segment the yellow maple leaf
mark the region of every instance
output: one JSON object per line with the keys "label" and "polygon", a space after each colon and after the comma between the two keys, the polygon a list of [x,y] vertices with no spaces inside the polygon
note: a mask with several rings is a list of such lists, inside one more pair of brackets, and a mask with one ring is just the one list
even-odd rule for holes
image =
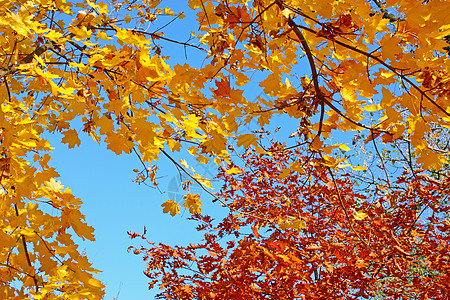
{"label": "yellow maple leaf", "polygon": [[175,14],[170,8],[165,8],[164,10],[164,14],[172,16],[176,15]]}
{"label": "yellow maple leaf", "polygon": [[64,187],[61,183],[60,181],[57,181],[53,178],[49,179],[51,180],[45,182],[44,184],[51,190],[55,192],[61,192]]}
{"label": "yellow maple leaf", "polygon": [[236,167],[233,167],[225,171],[226,173],[230,175],[242,173],[242,170]]}
{"label": "yellow maple leaf", "polygon": [[339,147],[341,149],[344,151],[350,151],[351,149],[345,144],[340,144]]}
{"label": "yellow maple leaf", "polygon": [[88,281],[88,285],[89,284],[95,287],[102,288],[103,286],[103,285],[100,281],[100,280],[94,278],[90,278]]}
{"label": "yellow maple leaf", "polygon": [[361,210],[358,210],[360,211],[354,213],[354,216],[356,220],[362,220],[368,216],[369,215],[365,213]]}
{"label": "yellow maple leaf", "polygon": [[173,216],[174,216],[180,212],[180,205],[174,201],[173,200],[169,200],[167,201],[161,205],[163,208],[163,212],[165,213],[169,213]]}
{"label": "yellow maple leaf", "polygon": [[357,167],[351,166],[350,166],[353,170],[358,171],[363,171],[368,169],[368,167],[360,166],[355,166]]}
{"label": "yellow maple leaf", "polygon": [[278,177],[281,179],[283,179],[287,177],[290,173],[290,169],[288,168],[284,168],[286,169],[283,169],[281,173],[280,173]]}
{"label": "yellow maple leaf", "polygon": [[105,138],[105,142],[108,143],[107,148],[111,150],[118,155],[122,153],[122,152],[129,153],[135,144],[129,139],[119,133],[111,133]]}
{"label": "yellow maple leaf", "polygon": [[358,171],[363,171],[367,169],[368,169],[368,167],[360,166],[354,166],[350,164],[340,164],[336,167],[341,168],[349,167],[353,170]]}
{"label": "yellow maple leaf", "polygon": [[284,230],[288,229],[292,229],[296,231],[299,231],[307,227],[304,221],[295,217],[289,217],[289,219],[281,223],[280,224],[280,228],[284,229]]}
{"label": "yellow maple leaf", "polygon": [[195,159],[200,163],[202,164],[206,164],[208,163],[210,159],[209,158],[202,155],[198,155],[199,156]]}
{"label": "yellow maple leaf", "polygon": [[184,204],[184,208],[189,210],[190,213],[201,213],[201,209],[200,206],[202,206],[202,202],[199,200],[200,196],[199,194],[189,194],[183,196],[185,200]]}
{"label": "yellow maple leaf", "polygon": [[223,156],[227,153],[226,149],[227,141],[224,137],[219,134],[213,132],[212,134],[211,132],[212,138],[212,139],[205,140],[205,141],[201,143],[201,147],[203,148],[205,152],[213,153],[214,154]]}
{"label": "yellow maple leaf", "polygon": [[181,165],[187,169],[192,170],[190,171],[194,171],[188,164],[186,161],[187,160],[180,160],[180,165]]}
{"label": "yellow maple leaf", "polygon": [[257,138],[252,134],[244,134],[237,137],[238,141],[237,142],[237,146],[239,147],[241,146],[248,147],[251,145],[257,146]]}
{"label": "yellow maple leaf", "polygon": [[79,146],[81,142],[76,131],[77,130],[70,129],[72,130],[68,130],[62,133],[64,136],[61,141],[63,143],[64,143],[68,144],[69,148],[74,148],[75,146]]}
{"label": "yellow maple leaf", "polygon": [[73,34],[75,39],[77,40],[81,40],[90,38],[92,34],[92,31],[90,30],[86,30],[85,28],[71,27],[66,29]]}
{"label": "yellow maple leaf", "polygon": [[300,162],[297,161],[295,162],[291,164],[290,163],[290,168],[289,168],[290,170],[298,172],[300,174],[304,174],[306,171]]}
{"label": "yellow maple leaf", "polygon": [[104,31],[100,31],[99,33],[98,31],[97,37],[103,40],[107,40],[108,41],[112,39],[112,38],[107,35]]}

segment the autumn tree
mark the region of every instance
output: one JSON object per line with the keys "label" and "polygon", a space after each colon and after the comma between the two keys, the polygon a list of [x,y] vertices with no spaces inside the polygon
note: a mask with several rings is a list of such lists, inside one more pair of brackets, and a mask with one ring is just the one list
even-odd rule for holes
{"label": "autumn tree", "polygon": [[[273,169],[267,193],[276,193],[277,183],[293,189],[286,180],[301,170],[297,162],[281,154],[295,148],[314,154],[302,168],[318,181],[310,188],[330,192],[329,196],[312,197],[307,205],[291,208],[276,204],[281,219],[254,219],[249,215],[228,219],[228,229],[253,225],[255,237],[244,243],[257,245],[269,236],[258,232],[259,227],[271,229],[285,243],[263,246],[275,256],[263,262],[265,270],[283,282],[288,275],[301,276],[302,270],[288,268],[295,259],[295,244],[314,266],[305,266],[304,271],[317,269],[321,289],[310,286],[312,295],[323,296],[332,286],[338,292],[370,294],[382,275],[395,279],[386,281],[387,293],[415,292],[416,285],[404,285],[397,273],[411,266],[412,257],[435,273],[428,280],[410,275],[411,280],[434,285],[417,293],[441,296],[445,291],[445,253],[436,258],[420,242],[439,247],[433,221],[427,231],[414,223],[412,203],[419,201],[407,198],[422,197],[428,207],[443,215],[448,161],[449,81],[448,45],[450,30],[447,13],[450,9],[448,1],[389,0],[385,1],[345,0],[340,1],[260,0],[162,2],[157,0],[123,1],[6,0],[0,2],[0,96],[1,180],[0,296],[9,299],[35,298],[97,299],[103,296],[104,290],[86,256],[77,249],[73,236],[93,240],[93,229],[86,224],[80,210],[82,202],[57,180],[58,172],[49,165],[52,149],[44,134],[59,132],[63,135],[62,142],[73,148],[80,144],[80,133],[89,136],[117,154],[132,153],[142,163],[136,181],[156,184],[157,166],[153,164],[161,156],[167,156],[180,171],[207,190],[212,188],[210,181],[171,157],[171,151],[186,151],[202,164],[212,160],[229,171],[221,175],[227,185],[235,175],[231,158],[234,150],[245,147],[284,167],[283,171]],[[343,233],[349,236],[340,256],[337,249],[316,258],[307,255],[307,245],[294,240],[306,238],[303,230],[317,223],[312,215],[303,215],[312,207],[317,207],[317,216],[338,221],[326,237],[310,247],[332,247],[330,243],[343,243]],[[355,133],[384,175],[367,183],[363,192],[352,192],[352,180],[364,180],[357,173],[351,178],[344,174],[364,170],[364,159],[355,159],[348,144]],[[262,142],[259,134],[267,129],[276,114],[297,123],[292,133],[295,143],[275,146]],[[343,279],[333,272],[345,257],[353,258],[356,253],[362,254],[357,275],[372,274],[373,278],[355,280],[353,272]],[[234,202],[226,189],[217,198],[234,213],[238,204],[244,213],[258,208],[258,203]],[[369,199],[378,199],[381,192],[398,197],[392,211],[372,208]],[[182,39],[164,35],[169,25],[193,24],[190,38]],[[189,194],[182,205],[193,214],[202,211],[199,195]],[[280,293],[269,280],[260,286],[256,280],[245,292]],[[169,45],[183,48],[188,61],[179,63],[165,55]],[[402,176],[389,175],[401,161],[412,175],[410,183],[402,182]],[[187,298],[192,288],[184,285],[176,292],[166,283],[168,295]],[[170,199],[163,204],[163,211],[176,215],[181,205]],[[248,282],[255,274],[237,265],[230,272],[242,271],[242,281]],[[207,235],[205,247],[223,248],[215,236]],[[253,123],[255,133],[238,134],[238,127]],[[267,96],[256,98],[250,92],[257,83]],[[298,292],[284,282],[276,288],[289,287],[285,295]],[[218,276],[206,288],[224,285]],[[336,214],[332,216],[320,211],[330,205]],[[208,270],[220,274],[223,262],[217,260],[217,270]],[[238,244],[239,251],[248,251],[247,246]],[[215,292],[207,289],[199,298]],[[403,185],[405,194],[395,194]],[[414,192],[407,196],[409,186]]]}
{"label": "autumn tree", "polygon": [[[450,221],[449,216],[449,178],[439,181],[420,171],[413,175],[407,170],[400,175],[386,194],[358,192],[351,174],[341,174],[338,178],[332,169],[321,164],[319,153],[308,153],[308,149],[285,150],[281,144],[275,143],[263,155],[249,151],[241,157],[246,165],[242,168],[232,165],[222,169],[218,176],[225,184],[216,196],[229,211],[228,215],[218,220],[209,215],[195,214],[190,218],[197,223],[197,229],[204,234],[203,241],[185,246],[155,245],[129,249],[141,255],[147,263],[145,274],[149,277],[151,286],[157,283],[161,288],[160,298],[169,299],[375,299],[380,296],[389,299],[446,299],[449,293],[448,254]],[[134,233],[130,237],[147,239],[144,235]]]}

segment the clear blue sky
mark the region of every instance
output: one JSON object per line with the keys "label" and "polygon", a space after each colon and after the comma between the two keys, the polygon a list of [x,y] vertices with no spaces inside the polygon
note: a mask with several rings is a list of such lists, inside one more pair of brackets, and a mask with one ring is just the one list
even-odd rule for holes
{"label": "clear blue sky", "polygon": [[[173,217],[167,214],[163,214],[161,204],[169,198],[168,192],[161,194],[158,190],[133,183],[134,175],[132,169],[138,167],[139,162],[137,158],[131,155],[117,155],[105,149],[104,145],[99,145],[88,138],[84,138],[80,147],[70,150],[64,145],[53,142],[54,147],[52,165],[56,167],[63,184],[71,189],[75,196],[83,200],[82,212],[86,215],[87,223],[95,228],[96,242],[81,242],[80,250],[85,250],[96,268],[102,270],[102,274],[98,277],[107,287],[107,299],[114,297],[120,292],[119,299],[152,299],[155,293],[150,293],[147,288],[147,279],[142,273],[145,265],[138,256],[127,252],[128,245],[137,244],[128,238],[126,231],[141,233],[145,225],[148,230],[148,236],[152,241],[173,244],[189,244],[198,237],[192,222],[186,221],[187,213]],[[168,183],[178,175],[173,166],[162,158],[158,163],[165,177],[161,179],[161,189],[165,191],[169,188],[175,192],[177,187]],[[208,205],[207,197],[202,194],[202,200]]]}

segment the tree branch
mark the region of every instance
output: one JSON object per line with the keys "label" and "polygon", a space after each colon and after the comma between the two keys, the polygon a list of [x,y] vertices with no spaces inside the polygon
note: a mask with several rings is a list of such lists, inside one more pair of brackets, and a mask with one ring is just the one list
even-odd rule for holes
{"label": "tree branch", "polygon": [[2,68],[0,68],[0,78],[2,78],[13,73],[17,70],[20,65],[30,63],[32,62],[35,55],[38,56],[42,55],[45,52],[50,49],[53,49],[54,45],[53,42],[50,41],[36,48],[33,52],[29,54],[24,58],[15,64],[12,65],[8,67]]}

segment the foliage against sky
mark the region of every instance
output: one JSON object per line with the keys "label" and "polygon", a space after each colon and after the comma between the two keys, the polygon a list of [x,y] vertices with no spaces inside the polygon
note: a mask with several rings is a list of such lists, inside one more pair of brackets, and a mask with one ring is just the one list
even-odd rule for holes
{"label": "foliage against sky", "polygon": [[[211,160],[228,168],[233,147],[247,147],[262,155],[269,155],[268,145],[259,141],[259,133],[237,134],[239,127],[254,120],[262,131],[274,114],[282,114],[298,121],[298,129],[293,131],[297,143],[314,154],[313,166],[335,171],[343,169],[358,171],[364,168],[336,155],[338,150],[348,151],[348,145],[326,141],[330,134],[364,132],[364,143],[373,143],[374,153],[379,154],[377,144],[408,145],[404,160],[412,175],[420,167],[441,176],[448,161],[446,135],[450,115],[448,46],[450,27],[448,1],[389,0],[385,2],[357,0],[325,1],[278,0],[232,1],[188,1],[189,11],[198,14],[189,40],[175,40],[164,34],[166,21],[158,23],[161,18],[172,17],[174,26],[183,26],[184,14],[169,2],[151,1],[83,1],[45,0],[15,1],[1,0],[0,5],[0,72],[1,188],[0,292],[8,298],[45,298],[97,299],[103,296],[103,285],[93,277],[94,272],[85,254],[79,252],[71,236],[75,234],[84,239],[94,239],[93,229],[86,224],[79,210],[82,203],[57,181],[57,171],[47,165],[51,158],[51,145],[42,137],[43,133],[61,132],[62,142],[73,148],[80,144],[79,134],[87,134],[117,154],[134,153],[142,162],[142,170],[137,170],[137,181],[154,183],[158,169],[152,164],[162,155],[171,158],[170,152],[185,149],[202,164]],[[182,45],[198,52],[201,58],[183,65],[171,65],[161,43]],[[183,162],[173,161],[175,165],[207,190],[212,187],[207,178],[201,178]],[[268,97],[246,98],[243,92],[254,78]],[[194,194],[186,196],[184,206],[190,213],[201,213],[201,200]],[[169,200],[163,204],[163,211],[174,215],[180,211],[180,204]],[[285,178],[302,169],[294,163],[280,175]],[[386,183],[376,187],[388,192],[390,180],[385,178]],[[386,173],[389,169],[381,157],[380,166]],[[59,213],[48,214],[45,207],[50,207]],[[240,171],[229,169],[229,176]]]}
{"label": "foliage against sky", "polygon": [[[197,223],[197,230],[204,235],[204,240],[185,246],[177,246],[143,243],[142,247],[132,248],[135,254],[141,254],[147,265],[146,273],[151,285],[161,285],[160,299],[446,299],[449,292],[448,248],[450,223],[448,219],[449,180],[438,181],[425,174],[402,173],[389,189],[389,193],[359,193],[350,173],[337,177],[327,168],[318,168],[313,163],[307,149],[284,150],[281,144],[274,144],[269,150],[271,155],[248,152],[240,157],[245,161],[245,168],[232,167],[233,171],[222,169],[218,176],[225,182],[218,196],[229,209],[229,214],[223,218],[196,213],[190,218]],[[132,237],[151,241],[151,237],[135,233]],[[286,172],[292,164],[299,166],[296,171]]]}

